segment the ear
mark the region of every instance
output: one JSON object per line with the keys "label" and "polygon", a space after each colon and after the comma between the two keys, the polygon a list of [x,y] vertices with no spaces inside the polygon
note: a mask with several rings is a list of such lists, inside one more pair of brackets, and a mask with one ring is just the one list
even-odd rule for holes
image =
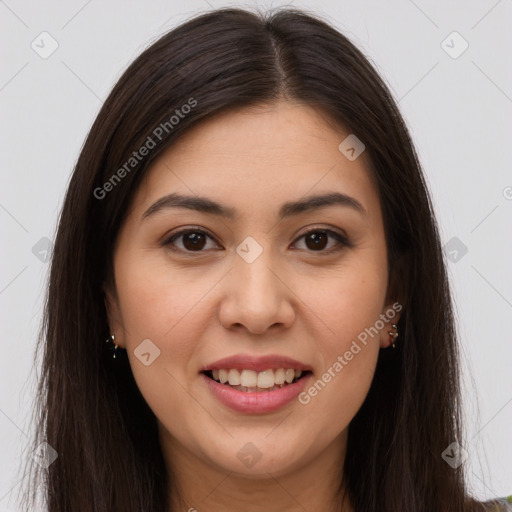
{"label": "ear", "polygon": [[407,291],[405,286],[404,279],[407,274],[407,258],[402,254],[394,263],[390,272],[388,287],[385,304],[380,318],[384,322],[384,326],[380,333],[380,348],[387,348],[395,342],[396,337],[389,332],[401,334],[393,325],[398,325],[400,318],[405,306],[405,299]]}
{"label": "ear", "polygon": [[103,287],[104,296],[104,300],[110,332],[110,334],[115,334],[115,342],[120,348],[124,348],[122,343],[125,338],[124,334],[124,329],[117,296],[114,285],[109,285],[105,284]]}

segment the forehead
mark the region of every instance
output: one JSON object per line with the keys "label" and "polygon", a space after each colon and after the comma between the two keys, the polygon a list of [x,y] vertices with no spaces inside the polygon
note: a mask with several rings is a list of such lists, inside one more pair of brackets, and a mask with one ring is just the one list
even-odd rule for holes
{"label": "forehead", "polygon": [[165,194],[176,192],[210,197],[241,212],[268,208],[270,202],[282,202],[315,193],[339,192],[356,197],[370,211],[378,206],[377,192],[371,178],[365,153],[352,162],[339,151],[339,145],[349,134],[342,126],[336,123],[322,111],[306,105],[281,101],[270,104],[224,112],[198,124],[187,131],[152,164],[140,186],[134,205],[138,211]]}

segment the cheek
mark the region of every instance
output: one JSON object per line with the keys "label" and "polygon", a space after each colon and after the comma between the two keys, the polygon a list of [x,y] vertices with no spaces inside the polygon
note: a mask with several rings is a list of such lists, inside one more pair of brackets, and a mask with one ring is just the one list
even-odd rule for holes
{"label": "cheek", "polygon": [[[365,400],[373,378],[378,352],[375,345],[364,346],[357,342],[353,345],[350,343],[341,349],[332,354],[337,356],[326,367],[324,372],[311,380],[310,384],[299,397],[304,417],[314,418],[315,427],[321,426],[317,434],[322,442],[326,444],[346,430]],[[350,361],[346,356],[347,351],[352,354]]]}
{"label": "cheek", "polygon": [[215,283],[215,279],[207,275],[187,270],[177,269],[161,261],[156,262],[151,258],[146,257],[142,254],[119,259],[116,269],[116,282],[119,293],[123,324],[127,331],[127,345],[137,343],[138,339],[151,338],[169,343],[169,340],[181,338],[173,335],[186,325],[190,337],[195,324],[189,321],[189,315],[195,316],[203,298]]}
{"label": "cheek", "polygon": [[310,308],[315,311],[328,328],[329,336],[325,343],[325,350],[332,355],[348,348],[351,342],[367,329],[375,325],[383,311],[387,288],[387,275],[385,263],[380,260],[374,262],[370,259],[355,258],[335,272],[331,272],[328,279],[321,280],[322,286],[313,291],[310,285],[301,292],[306,299]]}
{"label": "cheek", "polygon": [[314,376],[309,385],[299,397],[299,401],[304,407],[307,414],[325,428],[322,435],[326,439],[334,438],[347,427],[365,400],[373,378],[380,348],[380,335],[375,326],[380,314],[380,301],[370,294],[357,296],[345,297],[337,301],[335,310],[322,310],[329,316],[325,316],[332,332],[323,338],[319,348],[322,352],[322,367]]}
{"label": "cheek", "polygon": [[[159,412],[179,409],[190,406],[182,386],[187,386],[187,379],[197,372],[197,362],[194,356],[196,343],[205,327],[201,325],[201,318],[206,318],[205,305],[205,297],[216,281],[209,277],[169,268],[161,264],[157,265],[132,256],[131,258],[118,259],[116,269],[116,281],[124,330],[124,340],[120,343],[126,348],[134,377],[141,392],[152,409]],[[149,356],[140,358],[142,354],[148,352]]]}
{"label": "cheek", "polygon": [[386,292],[387,274],[382,270],[386,266],[365,263],[362,259],[356,264],[346,267],[324,285],[322,291],[315,294],[309,293],[309,305],[318,315],[321,320],[318,324],[320,330],[322,323],[329,329],[321,328],[326,335],[318,339],[318,350],[321,351],[323,367],[299,400],[311,414],[325,425],[327,430],[333,435],[348,425],[364,401],[372,381],[380,348],[380,334],[383,324],[380,318],[384,304]]}

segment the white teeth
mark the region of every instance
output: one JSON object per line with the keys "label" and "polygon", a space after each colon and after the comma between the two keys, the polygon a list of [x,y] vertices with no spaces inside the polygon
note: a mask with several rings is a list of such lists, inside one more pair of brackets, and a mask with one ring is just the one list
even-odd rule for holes
{"label": "white teeth", "polygon": [[219,381],[223,384],[228,384],[236,389],[253,392],[257,391],[278,389],[284,385],[289,384],[298,379],[303,375],[303,371],[299,370],[278,368],[277,370],[269,369],[259,372],[247,369],[242,370],[234,369],[226,369],[212,370],[212,375],[214,380]]}
{"label": "white teeth", "polygon": [[252,370],[242,370],[242,372],[240,378],[240,384],[245,387],[255,387],[257,384],[258,376],[257,372],[256,372]]}
{"label": "white teeth", "polygon": [[275,377],[275,384],[278,385],[284,384],[285,380],[285,371],[283,368],[279,368],[281,369],[277,369],[274,373]]}
{"label": "white teeth", "polygon": [[228,373],[228,377],[229,385],[233,386],[242,384],[241,383],[241,377],[239,371],[235,369],[230,369]]}
{"label": "white teeth", "polygon": [[259,372],[257,378],[257,386],[260,388],[269,388],[273,387],[275,383],[274,378],[274,374],[273,370],[269,369],[262,372]]}

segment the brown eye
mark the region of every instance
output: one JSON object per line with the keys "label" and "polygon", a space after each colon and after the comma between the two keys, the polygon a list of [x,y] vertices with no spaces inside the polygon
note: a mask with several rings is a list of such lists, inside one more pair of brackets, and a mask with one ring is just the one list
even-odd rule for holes
{"label": "brown eye", "polygon": [[183,243],[184,247],[188,250],[192,250],[201,249],[205,246],[206,238],[203,233],[196,233],[192,232],[187,234],[183,235]]}
{"label": "brown eye", "polygon": [[[203,250],[207,244],[208,239],[212,239],[212,237],[207,233],[201,230],[195,229],[191,229],[187,230],[183,230],[173,235],[162,243],[166,246],[170,246],[175,250],[180,250],[186,252],[204,252]],[[174,242],[181,240],[182,247],[176,247]]]}
{"label": "brown eye", "polygon": [[311,232],[313,233],[308,233],[305,237],[306,246],[310,249],[315,250],[319,249],[320,250],[324,249],[328,243],[329,236],[324,232]]}
{"label": "brown eye", "polygon": [[[325,253],[329,253],[340,250],[344,247],[350,247],[351,245],[345,237],[338,233],[331,230],[315,229],[309,231],[300,237],[298,240],[304,239],[307,250],[315,252]],[[337,242],[326,249],[329,243],[330,238],[335,240]]]}

